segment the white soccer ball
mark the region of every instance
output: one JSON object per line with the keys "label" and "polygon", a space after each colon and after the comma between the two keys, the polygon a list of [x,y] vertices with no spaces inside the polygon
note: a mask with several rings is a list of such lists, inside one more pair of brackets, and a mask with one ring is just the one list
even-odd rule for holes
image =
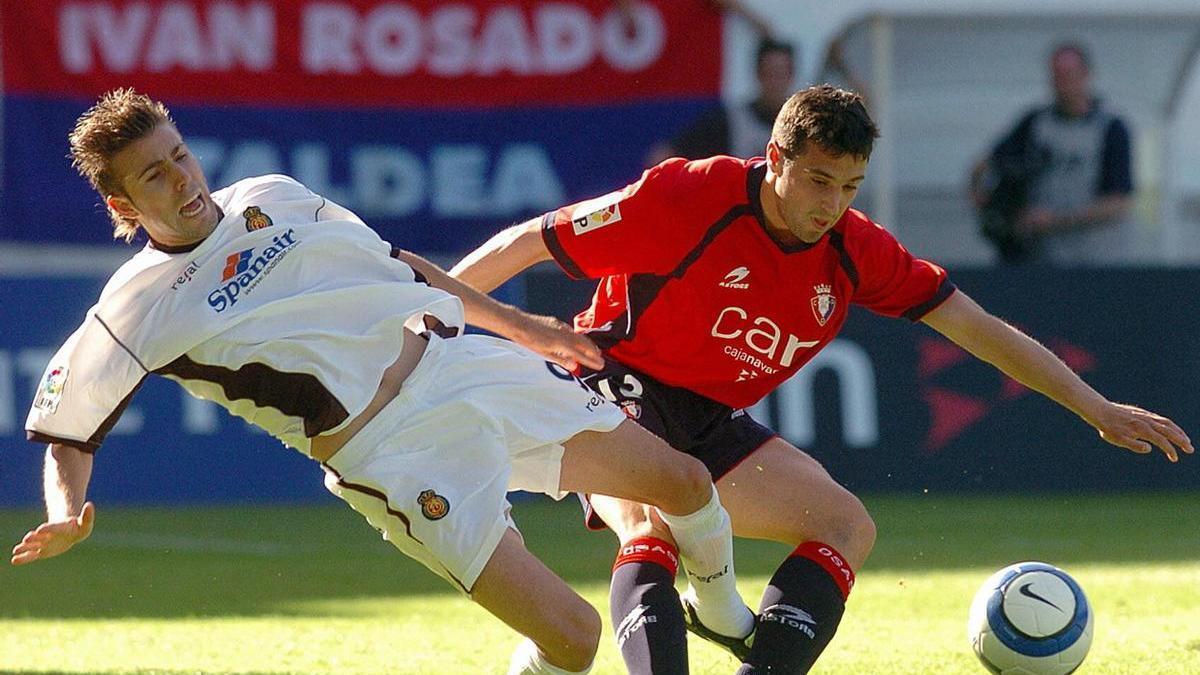
{"label": "white soccer ball", "polygon": [[1063,675],[1074,672],[1084,659],[1092,642],[1094,615],[1082,589],[1076,581],[1061,569],[1042,562],[1021,562],[1006,567],[993,574],[977,592],[971,605],[968,622],[968,637],[976,655],[990,672],[1005,675]]}

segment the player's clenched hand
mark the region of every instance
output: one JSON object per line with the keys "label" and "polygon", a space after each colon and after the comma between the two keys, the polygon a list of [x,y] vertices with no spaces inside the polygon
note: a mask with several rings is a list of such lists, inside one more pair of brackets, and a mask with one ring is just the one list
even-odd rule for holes
{"label": "player's clenched hand", "polygon": [[527,315],[521,334],[517,341],[548,359],[572,371],[580,365],[596,370],[602,368],[604,363],[600,349],[588,338],[573,331],[570,326],[554,317],[535,315]]}
{"label": "player's clenched hand", "polygon": [[1102,419],[1093,423],[1099,431],[1101,438],[1112,444],[1142,454],[1151,452],[1154,446],[1160,448],[1172,462],[1178,461],[1178,449],[1190,454],[1195,451],[1188,436],[1174,422],[1167,418],[1132,405],[1110,404]]}
{"label": "player's clenched hand", "polygon": [[65,552],[77,543],[87,538],[93,529],[95,516],[95,508],[93,502],[86,502],[79,515],[65,520],[44,523],[27,533],[21,541],[13,548],[11,560],[12,565],[21,565],[56,556]]}

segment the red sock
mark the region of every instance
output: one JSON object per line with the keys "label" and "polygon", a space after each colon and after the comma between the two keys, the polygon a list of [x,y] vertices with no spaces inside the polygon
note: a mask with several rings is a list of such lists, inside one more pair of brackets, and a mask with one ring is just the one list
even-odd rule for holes
{"label": "red sock", "polygon": [[829,545],[818,541],[809,541],[803,543],[792,552],[791,557],[803,557],[815,562],[829,573],[842,593],[843,600],[847,599],[855,580],[855,574],[846,560],[836,549]]}

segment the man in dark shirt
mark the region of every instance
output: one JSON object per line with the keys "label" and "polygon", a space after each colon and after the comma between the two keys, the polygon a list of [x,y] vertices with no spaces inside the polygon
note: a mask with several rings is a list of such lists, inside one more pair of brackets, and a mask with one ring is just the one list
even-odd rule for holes
{"label": "man in dark shirt", "polygon": [[[987,157],[976,164],[972,174],[972,197],[977,207],[992,206],[1011,212],[1011,236],[1019,245],[1019,254],[1001,256],[1010,261],[1035,261],[1063,265],[1089,265],[1126,261],[1132,243],[1125,220],[1132,202],[1131,138],[1126,124],[1094,95],[1090,82],[1090,59],[1081,45],[1065,43],[1053,49],[1049,63],[1055,103],[1028,111]],[[995,189],[1006,190],[1007,181],[1022,182],[1018,195],[995,193]],[[990,200],[1020,199],[1022,204],[989,204]]]}

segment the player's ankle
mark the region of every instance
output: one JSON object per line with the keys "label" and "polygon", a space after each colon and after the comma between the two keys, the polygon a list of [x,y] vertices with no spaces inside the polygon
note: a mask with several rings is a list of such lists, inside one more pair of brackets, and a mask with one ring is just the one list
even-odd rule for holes
{"label": "player's ankle", "polygon": [[714,592],[699,592],[695,584],[689,582],[689,588],[681,595],[682,599],[694,608],[699,619],[709,629],[727,637],[744,638],[754,630],[755,616],[739,595],[721,590]]}

